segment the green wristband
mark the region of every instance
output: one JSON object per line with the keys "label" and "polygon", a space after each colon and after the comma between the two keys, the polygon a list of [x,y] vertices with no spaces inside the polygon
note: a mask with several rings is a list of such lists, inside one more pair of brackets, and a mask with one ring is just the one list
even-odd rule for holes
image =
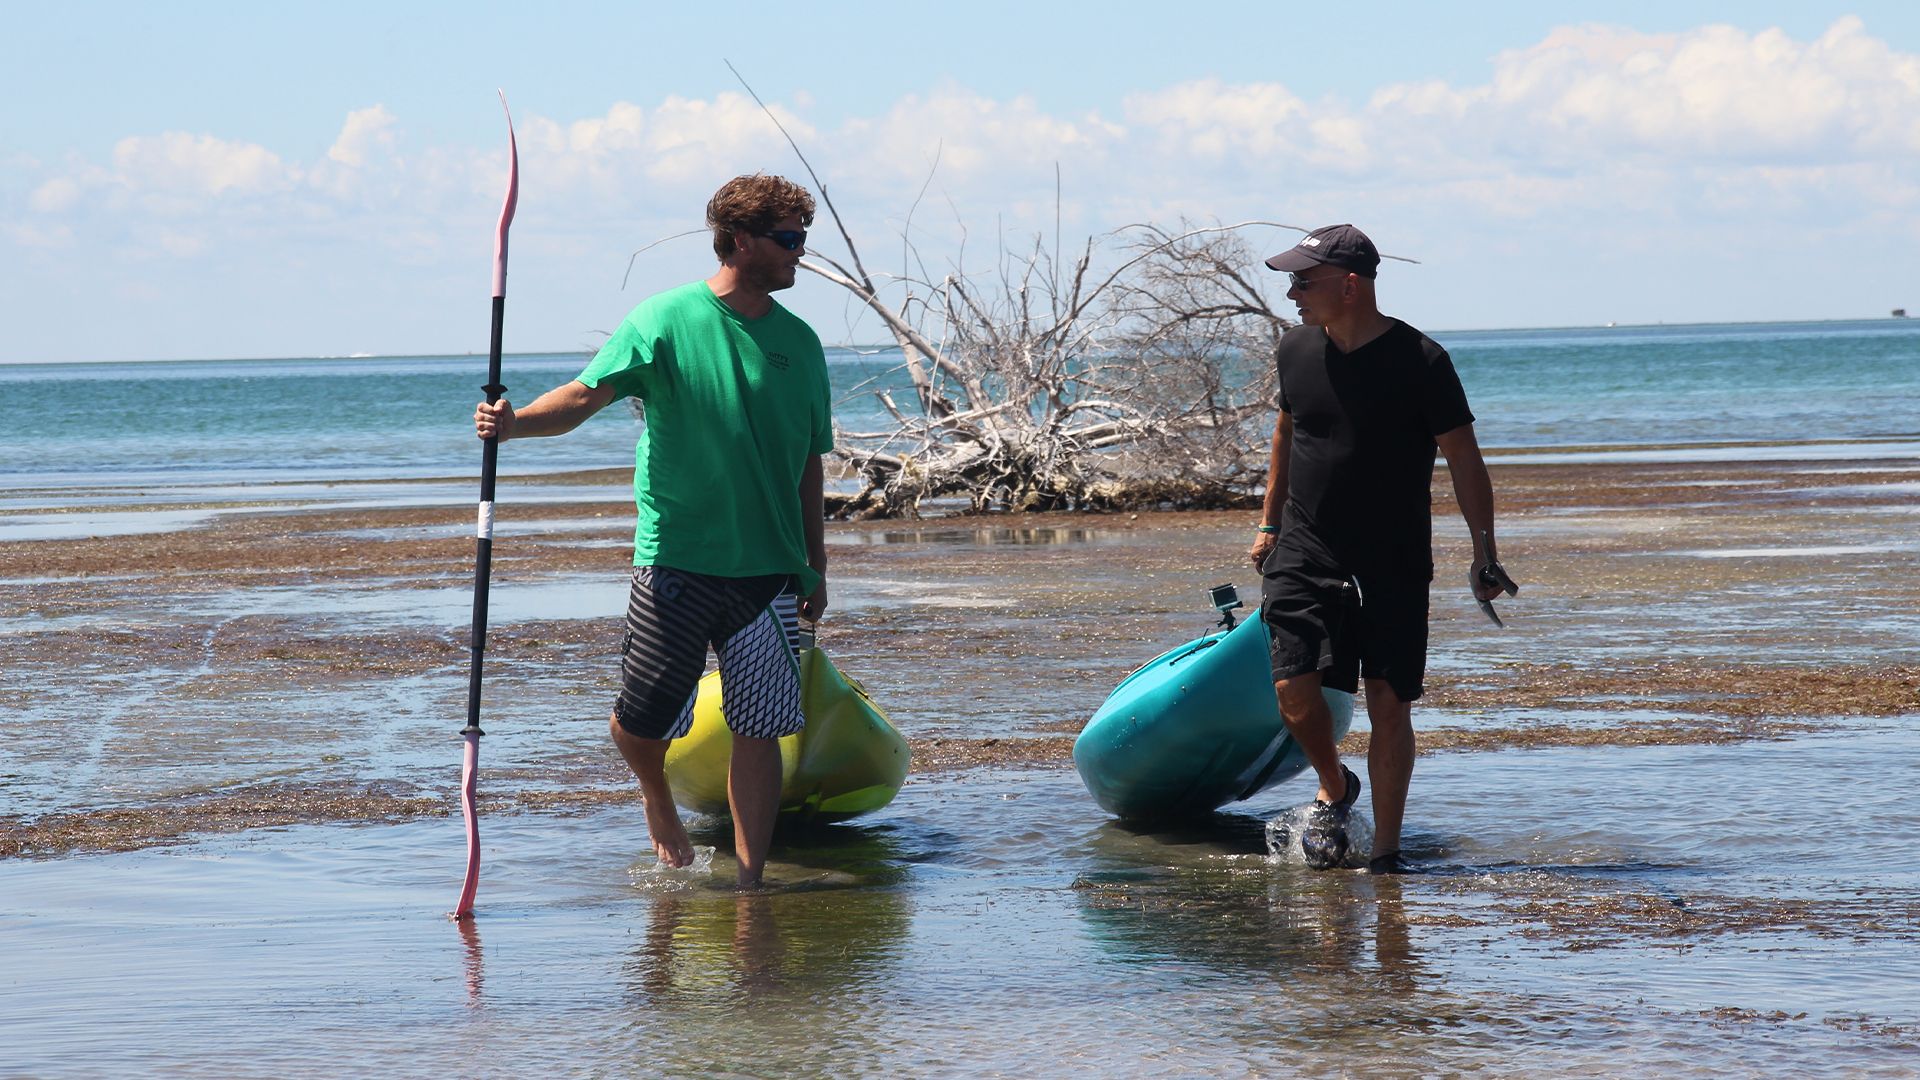
{"label": "green wristband", "polygon": [[1276,534],[1279,530],[1277,526],[1265,524],[1261,524],[1257,526],[1258,531],[1265,534]]}

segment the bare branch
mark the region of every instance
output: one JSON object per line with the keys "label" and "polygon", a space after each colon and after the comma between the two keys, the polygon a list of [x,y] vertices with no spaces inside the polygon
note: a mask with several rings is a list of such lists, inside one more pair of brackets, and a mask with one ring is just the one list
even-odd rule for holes
{"label": "bare branch", "polygon": [[629,262],[623,275],[621,286],[622,292],[626,288],[634,263],[639,255],[653,248],[669,241],[703,233],[708,231],[704,228],[685,231],[658,239],[633,252],[630,256]]}
{"label": "bare branch", "polygon": [[723,60],[749,95],[780,132],[806,170],[843,239],[860,280],[870,293],[873,287],[861,262],[855,245],[832,201],[826,186],[789,132],[730,61]]}
{"label": "bare branch", "polygon": [[[903,275],[912,252],[910,237],[913,217],[931,184],[939,166],[944,147],[944,140],[937,143],[934,158],[930,164],[927,176],[909,208],[902,226],[901,233],[903,244]],[[923,265],[922,276],[926,276]]]}

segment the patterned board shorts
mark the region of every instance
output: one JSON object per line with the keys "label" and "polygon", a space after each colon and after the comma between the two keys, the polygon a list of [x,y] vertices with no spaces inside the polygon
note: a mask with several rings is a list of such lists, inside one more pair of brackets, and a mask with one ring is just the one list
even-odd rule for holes
{"label": "patterned board shorts", "polygon": [[804,728],[796,653],[797,605],[786,574],[730,579],[663,567],[643,566],[634,569],[623,642],[622,688],[614,712],[623,730],[641,738],[672,739],[686,734],[691,727],[696,690],[710,645],[718,655],[720,675],[726,689],[722,711],[731,732],[746,737],[777,738]]}

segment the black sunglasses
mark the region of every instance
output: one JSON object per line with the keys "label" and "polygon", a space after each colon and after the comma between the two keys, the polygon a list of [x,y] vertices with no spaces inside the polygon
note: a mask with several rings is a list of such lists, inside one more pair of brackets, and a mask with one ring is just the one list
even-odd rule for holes
{"label": "black sunglasses", "polygon": [[1345,274],[1329,276],[1325,276],[1318,278],[1309,278],[1300,273],[1290,273],[1288,276],[1290,284],[1290,289],[1298,291],[1305,291],[1317,284],[1324,282],[1338,280],[1345,277]]}
{"label": "black sunglasses", "polygon": [[765,232],[757,233],[752,235],[768,238],[785,250],[790,251],[797,251],[804,247],[808,234],[805,230],[773,230]]}

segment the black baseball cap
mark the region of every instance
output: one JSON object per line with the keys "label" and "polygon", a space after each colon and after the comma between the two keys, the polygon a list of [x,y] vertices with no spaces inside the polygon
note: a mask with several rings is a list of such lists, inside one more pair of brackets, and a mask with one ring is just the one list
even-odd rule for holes
{"label": "black baseball cap", "polygon": [[1301,272],[1319,265],[1333,265],[1370,279],[1376,277],[1380,256],[1373,243],[1361,230],[1350,224],[1337,224],[1314,229],[1294,247],[1266,260],[1266,265],[1273,270],[1287,272]]}

